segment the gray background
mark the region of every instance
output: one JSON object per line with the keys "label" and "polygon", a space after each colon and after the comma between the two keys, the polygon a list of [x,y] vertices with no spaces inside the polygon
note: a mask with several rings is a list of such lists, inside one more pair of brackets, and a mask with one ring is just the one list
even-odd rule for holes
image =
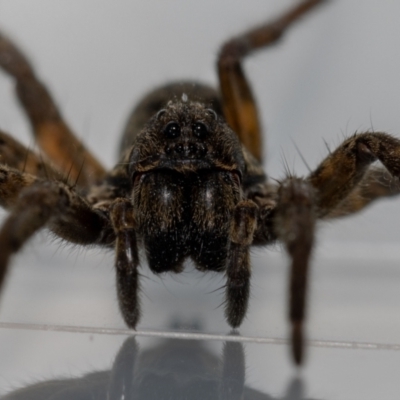
{"label": "gray background", "polygon": [[[0,27],[17,41],[32,60],[41,78],[48,84],[65,116],[79,136],[109,168],[115,162],[119,136],[132,105],[149,89],[168,80],[197,79],[216,85],[214,64],[219,46],[229,36],[277,14],[294,1],[154,1],[110,1],[0,0]],[[353,132],[375,129],[400,135],[400,24],[400,3],[393,1],[354,1],[336,0],[306,18],[289,32],[280,45],[252,56],[245,65],[256,94],[267,137],[265,143],[266,167],[271,177],[284,177],[283,157],[300,176],[308,173],[292,142],[297,145],[312,168],[327,154],[324,139],[332,148]],[[354,217],[321,226],[314,263],[309,331],[311,338],[399,344],[400,324],[398,317],[400,273],[398,244],[400,240],[398,199],[384,200]],[[88,251],[61,245],[43,233],[27,246],[23,254],[15,258],[0,310],[0,321],[124,328],[118,313],[113,286],[112,255],[95,250]],[[104,344],[102,353],[83,339],[61,351],[59,335],[45,339],[46,350],[38,333],[26,338],[26,333],[6,331],[1,333],[0,394],[24,382],[31,382],[49,375],[53,377],[107,366],[116,346]],[[208,294],[223,285],[223,279],[212,274],[205,276],[192,272],[162,280],[153,276],[144,267],[144,317],[139,329],[166,329],[173,318],[200,319],[206,332],[228,332],[221,308],[222,294]],[[370,353],[364,358],[356,353],[319,353],[315,349],[305,373],[311,393],[322,398],[392,398],[399,388],[395,374],[399,367],[399,355]],[[286,337],[285,308],[285,257],[278,246],[268,251],[254,250],[253,262],[255,266],[252,305],[241,331],[242,335]],[[286,353],[279,348],[273,361],[249,349],[252,386],[280,394],[293,371]],[[28,145],[32,142],[26,120],[18,108],[12,92],[12,81],[0,74],[0,126]],[[260,371],[269,373],[267,384]]]}

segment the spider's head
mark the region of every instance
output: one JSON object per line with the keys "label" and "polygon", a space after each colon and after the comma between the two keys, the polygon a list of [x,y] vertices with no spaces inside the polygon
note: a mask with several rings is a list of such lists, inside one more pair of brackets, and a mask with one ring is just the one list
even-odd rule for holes
{"label": "spider's head", "polygon": [[156,170],[173,170],[180,173],[189,173],[207,169],[231,171],[241,176],[244,170],[244,160],[241,145],[236,135],[216,112],[200,103],[185,100],[183,101],[172,101],[168,103],[165,109],[160,110],[137,136],[129,157],[129,169],[130,175],[141,174]]}

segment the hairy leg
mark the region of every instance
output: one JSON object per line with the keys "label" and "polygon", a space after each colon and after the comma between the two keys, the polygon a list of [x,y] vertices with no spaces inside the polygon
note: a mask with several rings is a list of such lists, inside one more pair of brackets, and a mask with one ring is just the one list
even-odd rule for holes
{"label": "hairy leg", "polygon": [[34,134],[38,144],[60,170],[71,175],[72,180],[76,180],[79,185],[86,186],[99,180],[105,172],[101,165],[76,137],[64,120],[47,88],[38,80],[32,67],[20,50],[4,35],[0,32],[0,67],[15,79],[17,95],[31,123]]}
{"label": "hairy leg", "polygon": [[295,6],[275,20],[250,30],[228,41],[222,46],[217,63],[224,114],[229,125],[238,135],[241,141],[250,152],[259,162],[262,158],[261,132],[255,99],[242,67],[242,59],[254,51],[276,43],[282,36],[291,24],[317,5],[323,3],[325,0],[306,0]]}
{"label": "hairy leg", "polygon": [[0,206],[6,209],[9,209],[14,206],[20,193],[23,189],[28,187],[38,181],[38,178],[32,175],[27,173],[23,173],[17,170],[6,165],[0,164]]}
{"label": "hairy leg", "polygon": [[[111,246],[115,239],[113,231],[107,219],[101,214],[93,210],[88,203],[73,190],[62,183],[37,180],[31,176],[14,170],[0,171],[0,194],[2,203],[8,205],[11,211],[0,230],[0,288],[6,274],[10,257],[19,250],[34,233],[43,227],[47,227],[60,237],[68,241],[79,244],[101,244]],[[21,185],[25,185],[21,190]]]}
{"label": "hairy leg", "polygon": [[350,193],[337,207],[327,214],[324,218],[328,219],[346,216],[362,210],[376,200],[383,197],[389,197],[397,195],[400,193],[400,188],[399,179],[392,176],[386,169],[370,167],[366,172],[360,182]]}
{"label": "hairy leg", "polygon": [[67,180],[68,176],[64,176],[41,157],[31,150],[28,149],[10,136],[0,130],[0,163],[12,168],[14,168],[21,172],[30,174],[40,178],[64,181]]}
{"label": "hairy leg", "polygon": [[303,327],[305,316],[308,272],[311,254],[314,241],[314,234],[316,217],[314,201],[315,197],[315,192],[311,185],[303,179],[295,178],[289,178],[281,184],[278,193],[277,207],[274,211],[273,225],[273,229],[277,237],[285,246],[291,260],[289,294],[289,319],[292,325],[292,354],[297,365],[302,363],[304,350]]}
{"label": "hairy leg", "polygon": [[135,328],[140,318],[140,307],[138,295],[139,287],[139,278],[138,269],[139,263],[138,248],[136,239],[133,207],[130,201],[126,199],[117,199],[111,207],[110,214],[116,237],[116,262],[117,288],[119,304],[124,320],[129,327]]}
{"label": "hairy leg", "polygon": [[227,277],[226,292],[226,304],[225,313],[228,323],[234,328],[240,325],[247,311],[250,286],[251,267],[249,257],[249,247],[252,242],[256,224],[257,216],[256,218],[257,207],[254,202],[247,200],[239,203],[236,207],[230,234],[231,244],[226,273]]}
{"label": "hairy leg", "polygon": [[[369,133],[357,134],[346,140],[321,163],[315,171],[310,174],[308,180],[317,191],[317,212],[319,218],[328,217],[338,209],[339,213],[341,208],[347,206],[356,210],[367,204],[379,193],[390,194],[390,188],[386,192],[378,179],[373,186],[371,181],[377,178],[376,173],[370,171],[369,166],[378,159],[395,179],[400,177],[400,140],[385,133],[377,132]],[[364,194],[367,200],[357,204],[357,194]],[[387,179],[387,174],[380,178]],[[362,186],[365,182],[368,186]]]}
{"label": "hairy leg", "polygon": [[[397,194],[400,192],[398,182],[400,175],[400,140],[384,133],[373,132],[354,135],[342,143],[335,151],[331,153],[307,179],[289,178],[279,184],[278,189],[264,185],[250,195],[260,208],[253,244],[267,244],[274,240],[283,242],[291,258],[290,298],[289,302],[290,306],[289,317],[292,324],[292,346],[295,362],[301,364],[303,356],[303,334],[302,329],[305,313],[308,267],[314,240],[315,222],[317,218],[333,218],[359,210],[378,197]],[[371,168],[370,164],[379,159],[387,170]]]}

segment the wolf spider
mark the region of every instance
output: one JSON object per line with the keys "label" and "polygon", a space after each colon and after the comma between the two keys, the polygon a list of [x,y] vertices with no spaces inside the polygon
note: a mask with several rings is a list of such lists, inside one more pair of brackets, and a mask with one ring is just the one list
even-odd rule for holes
{"label": "wolf spider", "polygon": [[[10,259],[37,230],[46,227],[64,240],[81,245],[99,245],[116,250],[115,268],[119,303],[123,318],[129,327],[135,328],[140,317],[138,268],[139,264],[138,248],[144,248],[150,269],[155,273],[182,271],[185,259],[191,258],[198,269],[226,272],[226,319],[232,327],[240,326],[248,307],[251,269],[249,259],[249,246],[267,245],[275,241],[282,242],[290,257],[289,319],[292,327],[291,342],[294,361],[299,365],[303,358],[303,335],[308,267],[313,244],[316,219],[337,217],[356,212],[378,197],[392,195],[397,191],[387,182],[400,174],[400,141],[385,133],[375,132],[359,133],[347,139],[305,178],[290,176],[279,182],[270,182],[261,167],[261,136],[255,101],[242,68],[242,60],[254,51],[276,43],[291,24],[325,0],[307,0],[297,4],[272,22],[261,25],[227,41],[222,47],[217,62],[220,91],[196,82],[173,83],[154,90],[141,101],[129,118],[120,147],[121,161],[108,173],[70,130],[47,89],[37,78],[28,60],[6,36],[0,34],[0,67],[15,79],[17,95],[30,120],[35,138],[44,153],[43,157],[28,149],[4,133],[0,133],[0,205],[11,211],[0,231],[0,285],[4,280]],[[369,166],[378,159],[387,168],[378,170]]]}

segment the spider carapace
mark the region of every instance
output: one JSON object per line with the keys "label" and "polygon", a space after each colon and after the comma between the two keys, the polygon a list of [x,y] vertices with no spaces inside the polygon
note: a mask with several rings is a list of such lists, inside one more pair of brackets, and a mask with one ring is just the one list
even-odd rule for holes
{"label": "spider carapace", "polygon": [[[4,281],[10,257],[38,230],[45,227],[66,241],[83,245],[98,245],[115,249],[118,299],[123,317],[129,327],[136,328],[140,315],[139,299],[138,248],[144,248],[150,269],[156,273],[168,271],[180,272],[186,259],[191,258],[198,269],[220,271],[226,274],[226,319],[232,327],[240,326],[248,307],[251,272],[248,249],[253,245],[267,245],[274,241],[282,242],[290,257],[289,314],[293,359],[299,365],[303,359],[303,332],[309,259],[313,244],[315,221],[321,218],[332,218],[356,212],[378,197],[392,195],[397,191],[388,181],[400,173],[400,141],[385,133],[371,132],[357,134],[346,140],[305,178],[289,176],[279,182],[269,182],[261,166],[261,132],[254,98],[242,67],[242,61],[249,53],[275,43],[294,22],[325,0],[308,0],[299,3],[271,22],[262,24],[226,42],[221,48],[217,63],[220,86],[218,91],[203,84],[187,82],[166,85],[149,93],[137,106],[130,117],[120,147],[121,159],[108,173],[70,130],[47,89],[37,78],[28,60],[5,35],[0,34],[0,67],[15,79],[17,95],[30,120],[35,138],[43,153],[38,155],[4,133],[0,132],[0,205],[11,211],[0,231],[0,284]],[[369,166],[378,158],[386,168],[378,170]]]}

